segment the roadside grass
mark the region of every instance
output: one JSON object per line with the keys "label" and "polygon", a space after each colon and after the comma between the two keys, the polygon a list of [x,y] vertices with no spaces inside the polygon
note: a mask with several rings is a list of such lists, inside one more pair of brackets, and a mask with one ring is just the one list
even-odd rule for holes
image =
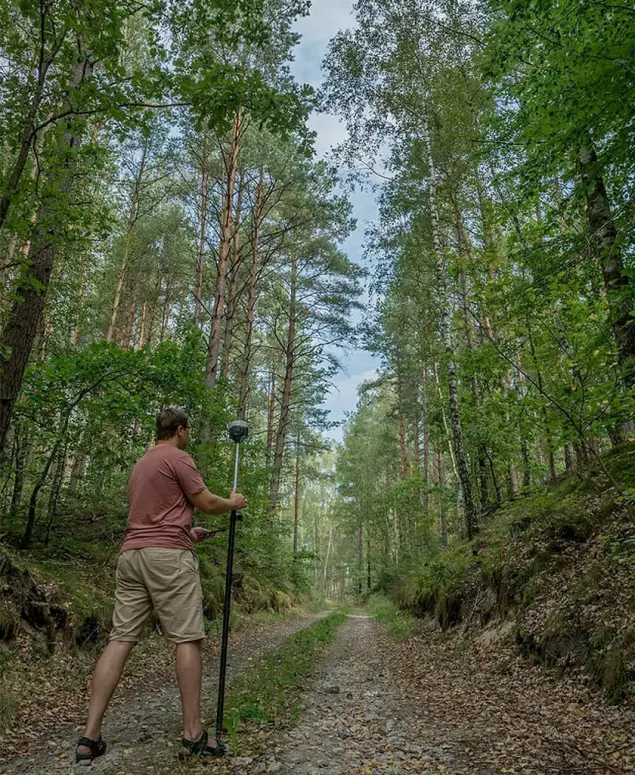
{"label": "roadside grass", "polygon": [[387,597],[380,595],[372,595],[367,602],[369,613],[378,621],[385,625],[391,637],[398,639],[404,639],[411,636],[415,622],[414,618],[399,610],[395,604]]}
{"label": "roadside grass", "polygon": [[309,627],[291,636],[279,650],[266,656],[263,660],[232,682],[227,702],[224,722],[234,754],[243,746],[238,733],[242,726],[249,723],[260,726],[293,722],[301,706],[301,691],[307,679],[313,672],[318,655],[333,639],[337,629],[347,618],[345,613],[335,612],[317,621]]}
{"label": "roadside grass", "polygon": [[0,733],[4,732],[9,726],[17,710],[18,704],[18,698],[13,688],[4,680],[0,682]]}

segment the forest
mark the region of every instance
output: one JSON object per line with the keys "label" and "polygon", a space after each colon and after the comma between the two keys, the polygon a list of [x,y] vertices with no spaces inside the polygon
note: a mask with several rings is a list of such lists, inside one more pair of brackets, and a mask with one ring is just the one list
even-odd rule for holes
{"label": "forest", "polygon": [[[249,421],[239,483],[249,502],[239,531],[234,582],[236,613],[247,631],[265,616],[292,617],[298,605],[317,611],[334,603],[368,609],[392,639],[368,646],[370,665],[422,659],[429,637],[435,683],[423,690],[435,705],[456,676],[445,663],[448,637],[465,660],[479,657],[481,631],[497,633],[488,650],[533,694],[532,669],[549,671],[554,716],[564,713],[567,681],[579,680],[589,709],[579,729],[567,722],[557,735],[483,753],[470,741],[466,762],[430,748],[427,770],[399,738],[400,763],[359,758],[353,764],[309,762],[329,775],[371,772],[624,773],[635,771],[635,750],[627,733],[635,695],[635,225],[635,5],[605,0],[356,0],[325,50],[320,88],[299,82],[293,68],[303,31],[335,11],[315,0],[112,0],[0,0],[0,668],[0,744],[36,707],[22,676],[29,671],[69,703],[61,678],[78,669],[85,684],[95,649],[107,640],[115,566],[128,512],[126,488],[133,464],[154,444],[155,415],[168,405],[185,409],[193,427],[189,451],[213,492],[230,493],[234,460],[225,429],[236,418]],[[222,610],[226,533],[221,532],[199,548],[205,617],[212,632]],[[329,407],[348,352],[370,352],[378,365],[339,426]],[[241,772],[308,773],[303,759],[257,763],[253,740]],[[318,115],[337,117],[346,137],[325,155],[316,151]],[[468,708],[466,683],[444,726],[460,711],[498,729],[497,711]],[[376,201],[377,218],[360,224],[355,207],[362,197]],[[242,687],[235,720],[248,725],[254,702]],[[20,751],[0,747],[0,773],[8,772]],[[343,246],[361,228],[364,250],[355,256]],[[337,686],[325,689],[334,710],[347,694]],[[223,531],[224,518],[197,522]],[[163,772],[156,763],[130,772]]]}

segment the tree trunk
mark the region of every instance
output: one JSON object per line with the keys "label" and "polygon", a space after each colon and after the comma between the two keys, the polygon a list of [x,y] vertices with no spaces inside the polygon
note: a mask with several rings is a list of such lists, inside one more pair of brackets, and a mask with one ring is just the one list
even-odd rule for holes
{"label": "tree trunk", "polygon": [[242,211],[243,181],[241,176],[238,187],[238,193],[234,226],[231,270],[231,278],[227,301],[223,350],[223,356],[221,364],[221,378],[228,379],[234,326],[237,304],[237,292],[240,261],[240,230]]}
{"label": "tree trunk", "polygon": [[138,284],[135,278],[130,287],[128,308],[123,326],[120,332],[120,338],[119,342],[122,348],[127,350],[131,348],[133,343],[133,335],[137,313]]}
{"label": "tree trunk", "polygon": [[518,470],[515,464],[511,463],[508,468],[508,493],[510,500],[514,500],[518,496],[519,488],[519,483]]}
{"label": "tree trunk", "polygon": [[[29,258],[30,270],[18,284],[16,297],[0,338],[0,451],[2,450],[7,432],[10,425],[14,406],[20,392],[23,377],[41,321],[46,295],[57,256],[61,225],[55,222],[55,216],[50,205],[45,203],[38,217],[31,253]],[[58,198],[65,198],[72,188],[76,166],[77,149],[82,139],[72,133],[72,125],[67,125],[60,134],[60,154],[63,161],[58,167],[50,172],[47,188],[58,191]],[[75,85],[78,89],[82,82],[92,76],[93,62],[89,57],[76,64]]]}
{"label": "tree trunk", "polygon": [[451,336],[450,308],[448,295],[445,258],[441,240],[440,219],[437,198],[437,184],[436,173],[432,150],[432,143],[427,116],[424,121],[424,138],[427,148],[429,168],[429,195],[431,212],[433,245],[436,258],[436,273],[438,297],[440,301],[439,326],[442,346],[446,357],[450,408],[454,449],[463,498],[466,536],[471,540],[474,535],[476,527],[476,519],[468,461],[463,441],[457,375]]}
{"label": "tree trunk", "polygon": [[67,454],[67,443],[60,446],[57,458],[54,465],[54,470],[52,476],[52,481],[47,510],[47,522],[45,538],[45,545],[49,545],[50,541],[51,531],[57,514],[57,510],[61,488],[66,468]]}
{"label": "tree trunk", "polygon": [[133,188],[126,230],[123,241],[122,256],[113,303],[110,321],[106,337],[107,342],[112,342],[114,337],[124,284],[126,277],[129,261],[131,245],[133,235],[138,216],[141,191],[149,147],[149,141],[143,144],[142,155]]}
{"label": "tree trunk", "polygon": [[[549,470],[549,477],[548,482],[552,483],[556,481],[557,475],[554,453],[552,447],[552,437],[548,422],[548,416],[546,407],[543,402],[541,410],[545,435],[545,439],[541,443]],[[530,351],[536,372],[536,382],[541,396],[545,396],[542,372],[539,366],[532,333],[528,324],[527,328],[528,334],[528,342],[530,347]]]}
{"label": "tree trunk", "polygon": [[149,303],[150,309],[148,316],[147,326],[146,331],[145,344],[150,348],[153,342],[153,333],[154,331],[161,290],[163,283],[163,278],[159,276],[156,282],[156,286],[153,292],[152,299]]}
{"label": "tree trunk", "polygon": [[202,307],[206,245],[207,219],[207,203],[208,195],[207,188],[208,184],[207,155],[207,148],[205,138],[201,148],[202,152],[201,163],[201,210],[199,244],[197,253],[196,274],[195,321],[196,326],[200,326],[202,315]]}
{"label": "tree trunk", "polygon": [[37,503],[40,492],[47,478],[51,467],[58,454],[58,451],[61,444],[61,439],[58,439],[55,443],[52,450],[47,459],[43,470],[31,494],[29,501],[29,508],[26,527],[20,543],[20,548],[24,550],[29,548],[31,543],[36,520],[37,508]]}
{"label": "tree trunk", "polygon": [[[422,475],[421,466],[421,453],[420,430],[419,407],[417,403],[415,410],[413,420],[413,433],[414,463],[415,476],[419,479]],[[418,484],[415,490],[415,496],[417,507],[421,507],[421,490]]]}
{"label": "tree trunk", "polygon": [[[472,258],[471,248],[465,232],[462,214],[459,205],[457,196],[453,194],[452,199],[455,218],[455,224],[460,261],[459,268],[459,279],[462,307],[463,323],[465,331],[467,348],[470,353],[474,351],[473,322],[470,310],[470,285],[468,279],[468,271]],[[480,500],[481,509],[485,509],[489,503],[489,483],[487,465],[488,451],[484,443],[478,442],[478,461]],[[480,412],[481,402],[480,386],[477,375],[473,373],[470,378],[471,391],[473,404],[477,412]],[[491,332],[491,324],[488,318],[488,332]]]}
{"label": "tree trunk", "polygon": [[19,192],[20,184],[26,165],[32,145],[35,122],[40,105],[42,94],[41,86],[39,84],[34,93],[33,100],[23,126],[18,149],[18,154],[4,186],[5,192],[0,199],[0,231],[3,229],[13,201]]}
{"label": "tree trunk", "polygon": [[[475,176],[477,195],[481,220],[483,236],[483,241],[487,263],[487,272],[489,283],[495,282],[495,275],[494,266],[492,262],[495,257],[496,251],[492,234],[491,219],[491,209],[488,205],[482,183],[480,173],[477,167]],[[494,341],[494,334],[490,319],[485,309],[483,309],[483,325],[489,339]]]}
{"label": "tree trunk", "polygon": [[299,430],[296,439],[295,481],[294,508],[294,521],[293,544],[293,557],[296,558],[298,554],[299,542],[300,510],[300,435]]}
{"label": "tree trunk", "polygon": [[491,478],[493,483],[494,489],[496,496],[496,503],[502,503],[502,494],[500,485],[497,478],[493,460],[491,456],[488,451],[487,456],[489,465]]}
{"label": "tree trunk", "polygon": [[292,259],[289,307],[289,322],[286,349],[286,357],[285,372],[278,427],[276,435],[273,466],[269,495],[269,512],[274,512],[278,506],[279,491],[286,437],[289,420],[295,356],[297,273],[297,259],[295,254]]}
{"label": "tree trunk", "polygon": [[521,435],[520,443],[523,472],[523,488],[529,488],[531,485],[531,471],[530,460],[527,442],[524,436]]}
{"label": "tree trunk", "polygon": [[3,295],[9,291],[9,284],[15,273],[12,269],[13,260],[18,244],[18,239],[17,235],[13,235],[9,241],[7,248],[6,262],[0,270],[0,292]]}
{"label": "tree trunk", "polygon": [[459,483],[460,488],[460,482],[455,457],[452,437],[446,414],[445,405],[445,400],[441,386],[439,377],[438,364],[434,361],[433,368],[433,375],[439,398],[443,427],[453,472]]}
{"label": "tree trunk", "polygon": [[68,488],[69,493],[74,494],[76,493],[79,482],[85,473],[87,460],[87,455],[80,450],[75,457],[71,471]]}
{"label": "tree trunk", "polygon": [[206,370],[206,387],[210,389],[214,388],[217,382],[221,340],[222,324],[225,310],[227,279],[229,264],[229,259],[233,236],[233,202],[240,144],[241,128],[241,110],[236,115],[233,125],[231,147],[226,166],[227,175],[223,206],[221,214],[218,268],[214,308],[211,323]]}
{"label": "tree trunk", "polygon": [[328,588],[330,579],[329,576],[329,565],[333,541],[332,524],[329,520],[329,526],[328,533],[326,554],[325,556],[323,568],[323,587],[326,593]]}
{"label": "tree trunk", "polygon": [[43,361],[46,359],[47,353],[48,341],[52,328],[52,321],[50,315],[47,314],[43,314],[41,331],[40,335],[38,360]]}
{"label": "tree trunk", "polygon": [[363,526],[361,523],[358,530],[358,578],[356,591],[358,596],[361,597],[363,589],[363,577],[364,573],[363,552]]}
{"label": "tree trunk", "polygon": [[446,550],[448,545],[447,522],[447,517],[444,499],[444,492],[446,484],[445,475],[445,468],[444,453],[440,450],[437,454],[437,477],[439,492],[439,514],[441,533],[442,548]]}
{"label": "tree trunk", "polygon": [[252,238],[250,275],[247,306],[247,317],[242,359],[240,370],[239,385],[238,418],[245,420],[249,393],[250,372],[252,349],[252,341],[255,317],[257,281],[258,277],[260,231],[262,220],[263,198],[264,171],[261,167],[254,216],[254,230]]}
{"label": "tree trunk", "polygon": [[409,466],[406,443],[405,422],[403,406],[403,388],[401,376],[398,367],[397,384],[398,414],[398,435],[400,455],[400,464],[401,462],[400,474],[403,482],[409,477]]}
{"label": "tree trunk", "polygon": [[266,455],[267,465],[270,465],[273,451],[274,431],[275,414],[276,392],[276,383],[275,364],[272,362],[270,366],[269,379],[269,388],[267,400],[267,426],[266,449]]}
{"label": "tree trunk", "polygon": [[613,330],[618,347],[619,359],[622,366],[628,366],[628,381],[632,383],[634,372],[632,360],[635,356],[635,320],[632,315],[631,283],[625,273],[621,251],[617,238],[617,232],[603,178],[600,172],[597,156],[589,135],[586,145],[579,149],[579,164],[581,177],[586,196],[590,235],[596,259],[601,266],[609,309],[609,320]]}
{"label": "tree trunk", "polygon": [[429,413],[428,408],[428,376],[427,367],[424,366],[422,370],[423,398],[423,428],[424,436],[423,459],[423,470],[424,486],[423,505],[424,513],[427,517],[429,511],[430,468],[430,429],[428,418]]}
{"label": "tree trunk", "polygon": [[576,467],[579,469],[583,469],[588,463],[589,458],[588,455],[587,448],[584,442],[582,440],[576,441],[573,445],[576,458]]}
{"label": "tree trunk", "polygon": [[146,299],[143,303],[142,308],[140,324],[140,328],[138,342],[138,349],[140,350],[144,347],[146,335],[147,317],[147,312],[148,302]]}
{"label": "tree trunk", "polygon": [[16,427],[14,436],[15,450],[15,473],[13,490],[9,513],[11,518],[15,518],[19,509],[23,493],[28,456],[31,446],[29,437],[23,437],[19,428],[20,427]]}
{"label": "tree trunk", "polygon": [[161,345],[164,341],[168,328],[168,323],[170,311],[171,295],[170,297],[171,288],[169,275],[167,276],[165,282],[164,300],[161,319],[161,327],[159,341]]}

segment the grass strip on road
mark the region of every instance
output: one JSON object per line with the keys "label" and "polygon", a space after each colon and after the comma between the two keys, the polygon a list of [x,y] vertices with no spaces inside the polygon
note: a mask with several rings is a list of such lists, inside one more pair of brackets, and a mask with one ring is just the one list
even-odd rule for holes
{"label": "grass strip on road", "polygon": [[224,723],[234,752],[242,747],[238,735],[239,728],[248,721],[260,725],[293,722],[301,705],[301,692],[307,678],[313,673],[318,655],[333,639],[337,629],[347,618],[345,613],[335,612],[321,619],[290,637],[280,649],[267,656],[255,666],[232,681],[226,708]]}

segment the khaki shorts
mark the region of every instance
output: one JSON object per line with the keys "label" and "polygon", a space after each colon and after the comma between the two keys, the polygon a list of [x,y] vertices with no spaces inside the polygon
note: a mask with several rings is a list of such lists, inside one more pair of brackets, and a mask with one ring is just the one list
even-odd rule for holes
{"label": "khaki shorts", "polygon": [[145,548],[126,551],[120,555],[117,566],[116,579],[116,598],[110,639],[131,642],[137,642],[145,624],[154,608],[158,616],[163,632],[169,640],[177,644],[200,640],[205,637],[202,604],[202,597],[197,558],[193,551],[169,548]]}

